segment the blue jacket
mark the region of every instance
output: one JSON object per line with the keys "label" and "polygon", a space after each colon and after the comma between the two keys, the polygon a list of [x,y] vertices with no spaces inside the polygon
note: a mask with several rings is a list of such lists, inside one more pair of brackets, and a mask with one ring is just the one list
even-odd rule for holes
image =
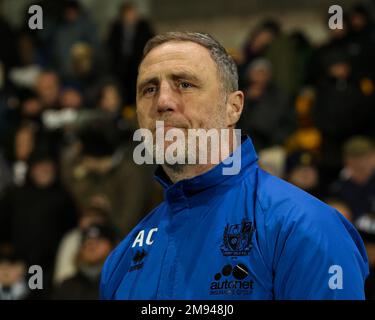
{"label": "blue jacket", "polygon": [[246,138],[241,144],[241,171],[236,175],[223,175],[222,170],[225,164],[221,163],[202,175],[172,184],[160,167],[156,173],[156,177],[163,187],[165,200],[138,224],[110,255],[103,268],[100,287],[101,299],[317,299],[364,299],[364,281],[368,274],[368,262],[363,242],[354,227],[337,211],[310,195],[286,182],[267,173],[258,167],[256,154],[250,138]]}

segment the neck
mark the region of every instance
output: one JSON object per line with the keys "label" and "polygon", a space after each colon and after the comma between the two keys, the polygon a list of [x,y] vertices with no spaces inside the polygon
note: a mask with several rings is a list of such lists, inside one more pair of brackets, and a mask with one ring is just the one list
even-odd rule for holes
{"label": "neck", "polygon": [[[207,164],[181,164],[172,166],[162,165],[163,169],[173,183],[176,183],[181,180],[190,179],[203,174],[207,172],[211,169],[217,165],[217,163],[210,163],[210,160],[208,158]],[[229,137],[223,144],[227,144],[230,148],[220,148],[220,162],[226,159],[236,148],[239,144],[241,138],[236,136],[232,128],[229,132]]]}
{"label": "neck", "polygon": [[165,172],[173,183],[175,183],[181,180],[193,178],[194,177],[202,174],[208,171],[215,166],[214,164],[198,165],[191,165],[187,164],[189,165],[180,165],[173,167],[171,167],[163,165],[163,168]]}

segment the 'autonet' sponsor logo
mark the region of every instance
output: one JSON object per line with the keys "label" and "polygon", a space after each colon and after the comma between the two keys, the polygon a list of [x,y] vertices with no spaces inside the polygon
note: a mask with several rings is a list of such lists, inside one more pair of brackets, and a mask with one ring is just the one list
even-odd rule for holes
{"label": "'autonet' sponsor logo", "polygon": [[214,279],[210,285],[210,295],[247,295],[253,293],[253,280],[249,279],[249,270],[244,264],[240,263],[234,266],[229,264],[224,266],[221,272],[215,274]]}

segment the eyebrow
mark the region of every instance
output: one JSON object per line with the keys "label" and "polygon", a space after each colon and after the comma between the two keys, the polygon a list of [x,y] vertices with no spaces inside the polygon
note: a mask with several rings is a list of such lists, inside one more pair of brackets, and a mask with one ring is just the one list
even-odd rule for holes
{"label": "eyebrow", "polygon": [[[197,76],[190,72],[186,71],[183,71],[179,72],[175,72],[167,76],[174,81],[178,80],[183,79],[189,80],[194,82],[198,85],[202,85],[202,82]],[[152,77],[148,78],[144,80],[139,83],[137,92],[142,92],[143,89],[149,84],[153,84],[157,85],[160,81],[158,77]]]}
{"label": "eyebrow", "polygon": [[149,84],[153,84],[157,85],[159,83],[159,79],[156,77],[150,77],[152,78],[147,78],[141,82],[138,86],[137,91],[138,93],[142,92],[143,89]]}
{"label": "eyebrow", "polygon": [[199,84],[201,83],[201,80],[194,74],[190,72],[186,71],[180,71],[182,72],[177,72],[173,74],[172,74],[171,78],[174,80],[184,79],[189,80],[190,80]]}

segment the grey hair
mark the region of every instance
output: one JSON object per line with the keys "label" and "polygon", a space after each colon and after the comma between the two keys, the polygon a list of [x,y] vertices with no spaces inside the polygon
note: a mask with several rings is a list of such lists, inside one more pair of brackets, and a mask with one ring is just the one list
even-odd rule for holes
{"label": "grey hair", "polygon": [[206,33],[190,32],[169,32],[155,36],[145,44],[142,61],[150,51],[154,48],[167,42],[174,41],[189,41],[200,45],[208,49],[210,55],[216,64],[219,76],[221,80],[225,96],[230,93],[238,90],[238,74],[236,65],[233,59],[219,42],[210,35]]}

